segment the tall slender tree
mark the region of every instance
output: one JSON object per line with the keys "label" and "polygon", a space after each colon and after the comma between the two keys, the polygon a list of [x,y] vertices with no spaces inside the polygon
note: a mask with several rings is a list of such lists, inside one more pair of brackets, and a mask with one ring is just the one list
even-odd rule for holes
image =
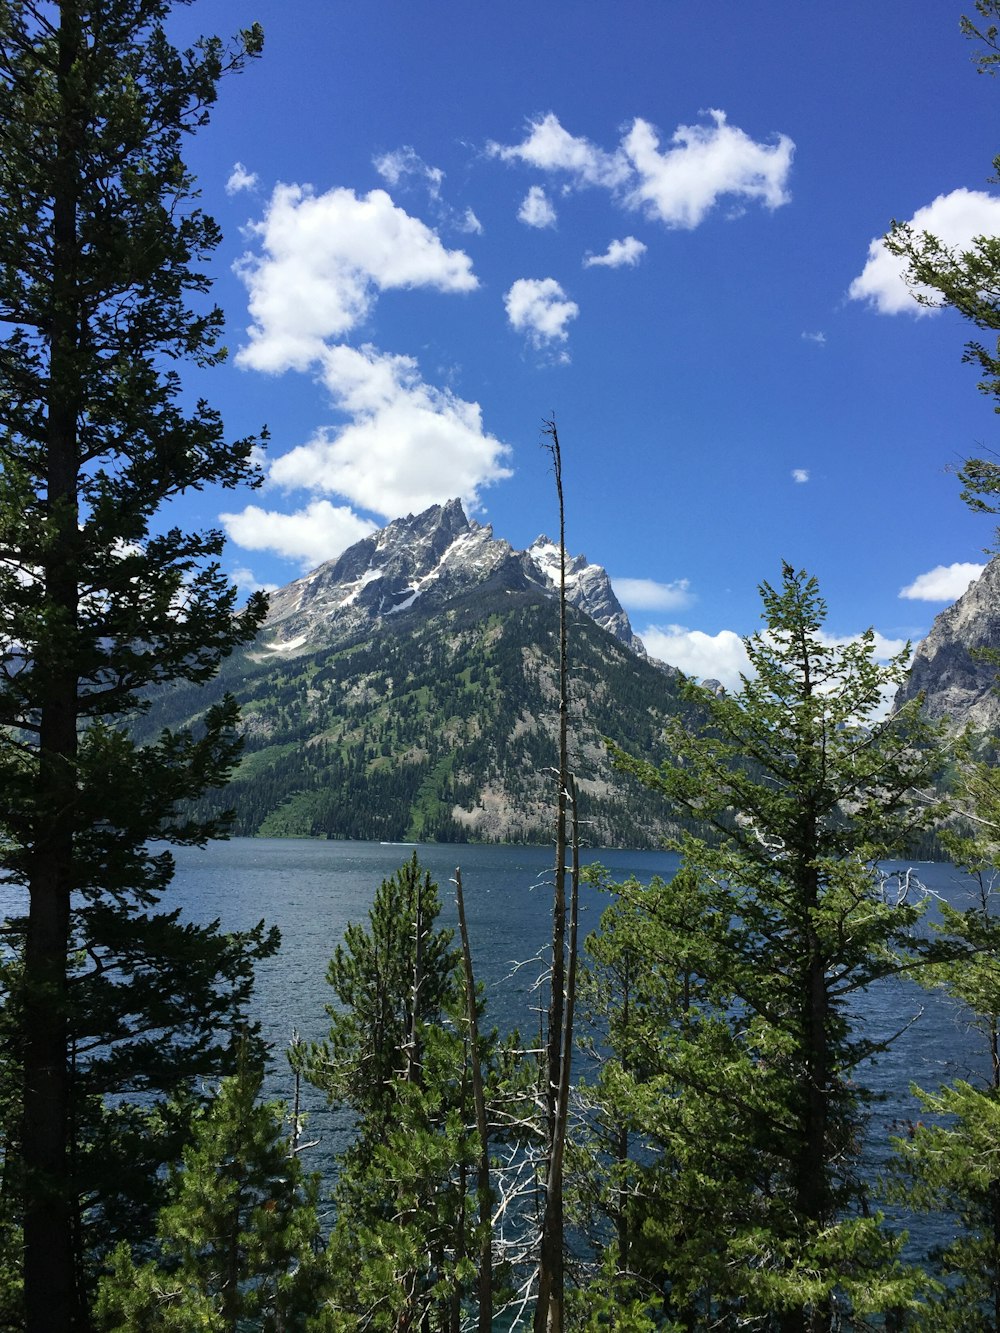
{"label": "tall slender tree", "polygon": [[688,835],[677,844],[688,868],[711,896],[700,913],[724,931],[712,944],[710,973],[739,1032],[738,1060],[713,1070],[710,1085],[720,1107],[743,1106],[744,1141],[768,1167],[754,1213],[745,1212],[720,1239],[729,1254],[730,1293],[759,1314],[772,1310],[780,1333],[820,1333],[838,1326],[845,1308],[865,1312],[910,1300],[913,1284],[895,1265],[893,1244],[862,1211],[866,1190],[856,1161],[865,1100],[861,1069],[880,1046],[856,1029],[848,1003],[853,993],[921,958],[922,944],[911,932],[922,905],[885,894],[877,862],[905,849],[910,835],[935,816],[935,809],[921,797],[943,765],[943,753],[915,700],[886,720],[878,717],[884,688],[903,678],[903,658],[884,668],[875,661],[871,632],[854,643],[831,645],[822,633],[826,610],[815,580],[785,565],[780,586],[761,585],[766,630],[745,642],[752,672],[736,695],[718,697],[692,685],[688,692],[706,713],[700,730],[674,726],[670,739],[677,760],[661,769],[621,754],[621,764],[716,832],[712,839]]}
{"label": "tall slender tree", "polygon": [[5,330],[0,346],[0,778],[6,798],[0,818],[0,865],[28,894],[23,957],[14,1004],[23,1074],[24,1322],[29,1331],[83,1326],[83,1297],[76,1284],[73,1165],[72,914],[118,904],[130,893],[154,901],[170,878],[170,858],[147,849],[152,837],[197,843],[219,829],[178,816],[178,803],[224,781],[236,755],[234,706],[229,700],[209,712],[199,735],[168,734],[138,750],[122,729],[146,690],[173,680],[206,680],[226,653],[252,636],[265,610],[259,599],[237,613],[234,593],[217,565],[221,533],[184,533],[158,512],[181,494],[213,483],[232,487],[250,478],[252,439],[226,442],[219,414],[203,401],[185,411],[177,362],[208,366],[220,360],[221,313],[201,300],[209,284],[199,262],[218,241],[217,227],[196,205],[193,181],[180,155],[184,134],[205,123],[220,75],[261,50],[260,28],[243,31],[230,53],[214,37],[179,53],[163,31],[170,0],[4,0],[0,10],[0,313]]}

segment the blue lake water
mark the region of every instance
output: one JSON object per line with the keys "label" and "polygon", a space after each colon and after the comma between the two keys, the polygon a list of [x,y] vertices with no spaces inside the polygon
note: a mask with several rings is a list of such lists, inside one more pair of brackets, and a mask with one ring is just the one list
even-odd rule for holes
{"label": "blue lake water", "polygon": [[[377,886],[413,853],[411,846],[348,842],[235,839],[203,849],[176,848],[177,876],[165,900],[199,921],[219,919],[225,929],[247,928],[263,917],[283,933],[280,953],[260,967],[254,1009],[275,1054],[267,1086],[270,1095],[291,1097],[292,1082],[283,1053],[293,1029],[309,1040],[325,1035],[325,1005],[333,999],[325,978],[326,965],[349,921],[365,920]],[[489,1021],[505,1029],[518,1025],[525,1034],[537,1030],[539,997],[533,989],[541,967],[529,961],[545,950],[549,938],[553,853],[545,848],[427,844],[417,848],[421,863],[440,884],[444,923],[457,923],[451,882],[457,864],[461,867],[476,974],[486,984]],[[855,1013],[870,1035],[887,1036],[905,1029],[889,1051],[859,1074],[865,1084],[886,1098],[874,1108],[870,1129],[871,1150],[877,1158],[894,1123],[920,1117],[921,1111],[908,1089],[913,1082],[931,1088],[952,1077],[980,1078],[987,1072],[982,1042],[948,1000],[905,979],[892,979],[856,997]],[[307,1137],[320,1140],[310,1159],[313,1167],[329,1174],[331,1155],[343,1147],[351,1125],[342,1113],[330,1110],[312,1089],[303,1090],[310,1119]],[[583,859],[603,863],[613,879],[671,877],[678,861],[671,852],[598,851]],[[969,888],[960,872],[948,865],[924,863],[913,868],[928,890],[959,905]],[[581,937],[596,927],[607,898],[595,888],[585,887],[581,905]]]}

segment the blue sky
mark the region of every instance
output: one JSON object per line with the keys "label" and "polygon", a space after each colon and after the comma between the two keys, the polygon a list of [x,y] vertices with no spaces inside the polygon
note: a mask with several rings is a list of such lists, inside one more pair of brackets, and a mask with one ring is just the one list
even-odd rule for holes
{"label": "blue sky", "polygon": [[325,0],[203,0],[173,16],[175,40],[261,21],[267,38],[263,58],[223,85],[211,125],[189,141],[187,158],[226,239],[210,264],[228,324],[229,364],[189,383],[221,408],[233,435],[270,427],[264,489],[189,499],[187,521],[226,527],[226,567],[244,586],[284,584],[390,519],[460,494],[468,513],[519,548],[556,527],[555,493],[539,427],[554,413],[563,445],[569,549],[605,566],[650,651],[694,673],[732,680],[740,662],[735,639],[759,627],[758,582],[778,579],[783,559],[816,574],[830,606],[829,632],[846,637],[872,625],[888,644],[918,638],[975,573],[993,529],[962,506],[953,465],[997,446],[1000,423],[960,355],[971,330],[952,312],[922,313],[875,243],[893,219],[914,220],[957,244],[1000,228],[1000,187],[988,183],[1000,139],[1000,83],[977,74],[958,26],[962,5],[772,0],[714,9],[688,0],[512,0],[504,6]]}

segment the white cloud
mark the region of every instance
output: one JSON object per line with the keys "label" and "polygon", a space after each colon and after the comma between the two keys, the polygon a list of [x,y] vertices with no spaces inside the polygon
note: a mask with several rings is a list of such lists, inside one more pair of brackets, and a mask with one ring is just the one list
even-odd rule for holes
{"label": "white cloud", "polygon": [[940,565],[920,575],[910,584],[900,590],[899,596],[906,599],[936,602],[953,602],[965,593],[970,586],[982,573],[986,565],[972,562],[957,562],[950,565]]}
{"label": "white cloud", "polygon": [[562,170],[569,173],[578,185],[597,185],[612,189],[623,185],[629,176],[630,168],[620,150],[609,154],[584,138],[572,136],[563,128],[555,114],[549,114],[529,122],[530,132],[520,145],[504,146],[492,141],[487,146],[487,151],[505,161],[518,161],[548,171]]}
{"label": "white cloud", "polygon": [[411,146],[407,145],[397,150],[383,154],[373,159],[373,165],[380,176],[393,188],[410,177],[415,177],[425,183],[432,197],[438,198],[445,173],[439,168],[429,166]]}
{"label": "white cloud", "polygon": [[[579,314],[579,308],[576,303],[568,299],[560,284],[552,278],[542,279],[517,279],[506,294],[504,300],[509,323],[517,331],[525,333],[534,347],[539,350],[566,342],[568,335],[566,325]],[[562,359],[569,359],[563,354]]]}
{"label": "white cloud", "polygon": [[388,194],[379,189],[359,198],[351,189],[337,188],[317,196],[307,187],[280,184],[274,191],[263,219],[249,230],[261,247],[260,253],[246,253],[235,268],[249,290],[249,310],[253,321],[248,342],[236,356],[239,365],[274,373],[291,368],[305,370],[323,354],[326,339],[345,336],[367,317],[381,289],[429,287],[446,292],[470,292],[479,286],[469,258],[462,250],[447,250],[433,230],[395,205]]}
{"label": "white cloud", "polygon": [[[873,655],[876,661],[886,662],[902,653],[907,648],[907,640],[896,638],[887,638],[877,631],[873,631]],[[853,643],[860,642],[863,636],[859,634],[845,635],[839,636],[820,631],[817,636],[822,643],[830,647],[844,646]]]}
{"label": "white cloud", "polygon": [[[413,357],[388,355],[367,344],[357,349],[340,341],[370,313],[381,289],[429,286],[447,292],[468,292],[479,286],[466,254],[445,249],[434,230],[396,206],[383,190],[360,197],[343,188],[319,196],[301,186],[279,186],[252,234],[259,242],[259,253],[245,255],[238,269],[248,288],[254,325],[237,361],[246,368],[275,373],[293,369],[314,373],[347,422],[318,430],[309,441],[270,461],[267,483],[322,496],[338,496],[361,509],[391,518],[457,495],[476,510],[481,488],[511,475],[506,463],[510,448],[484,430],[480,406],[425,382]],[[232,539],[253,549],[271,549],[309,564],[329,557],[372,528],[349,507],[337,508],[324,499],[290,516],[254,506],[223,518]],[[408,159],[383,165],[388,172],[407,168]]]}
{"label": "white cloud", "polygon": [[457,229],[468,234],[475,234],[479,235],[483,234],[484,229],[483,225],[471,207],[467,207],[456,223]]}
{"label": "white cloud", "polygon": [[[291,514],[269,511],[252,504],[239,513],[222,513],[220,518],[230,539],[242,547],[254,550],[271,550],[285,557],[299,561],[305,572],[337,555],[375,530],[376,525],[359,517],[348,508],[335,506],[326,500],[315,500],[302,510]],[[247,592],[242,580],[234,574],[234,580]]]}
{"label": "white cloud", "polygon": [[804,484],[809,482],[810,478],[810,473],[808,469],[800,468],[794,468],[791,474],[793,481],[798,484]]}
{"label": "white cloud", "polygon": [[790,201],[787,184],[794,148],[793,141],[783,134],[772,144],[757,143],[741,130],[728,124],[723,111],[709,110],[710,125],[678,126],[666,151],[660,153],[657,132],[648,122],[637,118],[623,143],[638,177],[627,198],[631,206],[640,206],[670,227],[693,228],[700,224],[723,195],[757,201],[772,210]]}
{"label": "white cloud", "polygon": [[249,172],[241,162],[236,162],[225,186],[226,194],[232,196],[239,192],[252,190],[258,184],[258,177],[256,173]]}
{"label": "white cloud", "polygon": [[369,345],[359,349],[341,345],[326,349],[321,364],[322,379],[337,406],[352,419],[344,427],[322,429],[309,441],[274,460],[267,480],[286,488],[341,495],[360,507],[391,518],[459,495],[473,510],[478,507],[480,489],[512,475],[505,463],[510,448],[484,430],[480,405],[425,383],[413,358],[383,354]]}
{"label": "white cloud", "polygon": [[614,151],[608,152],[585,138],[569,135],[552,112],[531,122],[527,137],[518,145],[489,144],[487,151],[505,161],[525,163],[539,169],[568,174],[572,187],[601,186],[613,192],[628,209],[641,210],[670,227],[691,228],[699,225],[720,199],[727,196],[759,202],[771,210],[789,202],[787,183],[794,151],[793,140],[781,134],[771,143],[758,143],[740,129],[728,124],[724,111],[709,110],[709,124],[678,126],[665,150],[661,151],[658,131],[647,121],[636,117]]}
{"label": "white cloud", "polygon": [[[1000,197],[961,188],[937,197],[931,204],[917,210],[908,224],[916,234],[929,233],[951,248],[968,249],[975,237],[1000,235]],[[888,252],[881,237],[876,237],[869,244],[867,261],[862,272],[850,285],[848,294],[851,299],[868,302],[880,314],[908,313],[918,316],[934,313],[933,309],[914,300],[914,290],[933,297],[930,289],[910,287],[905,280],[906,262]]]}
{"label": "white cloud", "polygon": [[819,344],[826,344],[826,336],[824,332],[820,331],[813,332],[803,331],[801,335],[802,340],[809,341]]}
{"label": "white cloud", "polygon": [[[723,630],[714,635],[673,624],[665,626],[652,625],[637,632],[650,655],[675,667],[698,680],[717,679],[732,693],[741,689],[741,676],[751,677],[753,673],[741,636],[730,630]],[[883,663],[906,649],[905,640],[890,639],[876,632],[873,643],[875,659]],[[837,636],[820,632],[819,639],[828,646],[840,646],[861,640],[861,635]],[[879,717],[886,714],[895,693],[895,686],[888,686],[884,692]]]}
{"label": "white cloud", "polygon": [[686,674],[700,680],[718,679],[729,691],[740,689],[740,674],[749,674],[750,667],[741,636],[730,630],[723,630],[715,635],[677,625],[658,626],[652,625],[638,631],[639,636],[651,656],[678,668]]}
{"label": "white cloud", "polygon": [[542,187],[538,186],[532,186],[522,202],[517,215],[519,220],[531,227],[540,229],[554,227],[557,221],[557,215],[554,207]]}
{"label": "white cloud", "polygon": [[646,245],[633,236],[628,236],[620,240],[612,240],[604,253],[599,255],[589,254],[583,260],[584,267],[604,266],[611,268],[626,266],[635,266],[647,249]]}
{"label": "white cloud", "polygon": [[248,596],[252,593],[261,591],[269,593],[277,591],[279,585],[271,583],[261,583],[256,577],[251,569],[245,566],[240,566],[231,571],[230,578],[242,595]]}
{"label": "white cloud", "polygon": [[620,578],[612,578],[614,592],[625,607],[641,610],[673,610],[689,606],[693,600],[688,579],[680,579],[665,584],[650,579]]}

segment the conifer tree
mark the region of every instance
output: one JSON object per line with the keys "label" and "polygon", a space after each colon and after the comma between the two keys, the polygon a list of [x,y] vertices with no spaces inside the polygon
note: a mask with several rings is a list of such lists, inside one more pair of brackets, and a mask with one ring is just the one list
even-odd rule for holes
{"label": "conifer tree", "polygon": [[[0,779],[6,796],[0,820],[0,866],[28,892],[23,954],[15,992],[7,997],[15,1020],[14,1058],[23,1069],[22,1178],[26,1326],[32,1333],[84,1325],[77,1228],[79,1197],[74,1172],[74,1032],[79,1020],[71,951],[103,937],[98,915],[109,908],[135,919],[151,908],[171,877],[170,856],[148,850],[150,838],[196,843],[219,830],[178,816],[178,804],[225,780],[236,755],[234,706],[228,700],[208,712],[198,735],[165,733],[142,749],[131,744],[123,727],[149,689],[174,680],[205,681],[226,653],[252,636],[265,608],[257,599],[241,614],[218,564],[221,533],[183,533],[161,509],[193,488],[237,485],[249,477],[252,440],[226,442],[219,414],[202,401],[187,409],[181,399],[180,361],[206,367],[220,360],[221,313],[201,300],[210,284],[198,265],[219,239],[215,223],[200,211],[181,153],[183,136],[206,121],[221,73],[260,51],[258,28],[245,31],[229,54],[215,38],[178,53],[163,33],[170,0],[4,0],[0,11],[0,308],[4,330],[0,346]],[[130,1010],[119,1005],[108,1024],[130,1024]],[[157,926],[144,931],[153,956]],[[82,972],[101,969],[85,955]]]}
{"label": "conifer tree", "polygon": [[95,1312],[97,1328],[104,1333],[186,1333],[193,1328],[231,1333],[241,1326],[287,1333],[312,1327],[325,1295],[325,1271],[316,1205],[318,1179],[305,1176],[283,1128],[283,1105],[259,1102],[263,1071],[248,1064],[245,1044],[237,1073],[223,1080],[210,1104],[196,1115],[191,1141],[171,1169],[166,1199],[158,1219],[158,1259],[137,1262],[131,1246],[122,1241],[111,1257],[109,1274],[102,1278]]}
{"label": "conifer tree", "polygon": [[[920,719],[917,700],[883,721],[877,717],[884,687],[900,681],[905,669],[902,656],[885,669],[876,663],[871,632],[852,644],[830,644],[823,633],[826,608],[814,580],[786,565],[779,588],[761,585],[766,630],[745,642],[753,674],[736,695],[718,697],[691,685],[687,695],[704,710],[705,724],[695,731],[678,724],[669,736],[676,762],[660,768],[620,754],[621,764],[716,833],[711,840],[687,834],[676,846],[707,896],[695,922],[710,919],[716,932],[704,977],[726,994],[736,1059],[719,1059],[704,1092],[709,1104],[735,1119],[749,1175],[767,1173],[748,1213],[732,1212],[718,1241],[731,1288],[746,1314],[770,1315],[780,1333],[819,1333],[836,1327],[846,1311],[884,1310],[911,1302],[916,1282],[897,1266],[894,1244],[864,1212],[865,1190],[856,1159],[866,1097],[860,1071],[879,1046],[856,1029],[847,1003],[853,993],[921,956],[921,943],[911,934],[922,905],[886,894],[876,863],[906,848],[907,838],[936,814],[921,796],[943,764],[936,736]],[[670,1074],[684,1082],[684,1049]],[[707,1066],[696,1059],[691,1093]]]}
{"label": "conifer tree", "polygon": [[950,828],[941,834],[952,860],[968,873],[972,900],[963,908],[941,900],[933,930],[951,946],[953,957],[921,970],[917,977],[925,986],[939,988],[954,999],[963,1022],[980,1036],[985,1073],[932,1089],[915,1088],[926,1114],[897,1140],[896,1192],[913,1211],[950,1215],[958,1223],[948,1241],[933,1248],[926,1260],[929,1272],[939,1283],[913,1321],[913,1328],[931,1333],[964,1330],[996,1333],[1000,1328],[1000,1163],[996,1147],[1000,1141],[1000,920],[997,913],[997,865],[1000,854],[1000,787],[996,770],[965,759],[955,794],[967,815],[973,812],[976,824]]}
{"label": "conifer tree", "polygon": [[349,1107],[356,1116],[356,1140],[339,1158],[335,1197],[337,1217],[330,1243],[330,1265],[335,1277],[329,1304],[330,1318],[359,1318],[372,1329],[418,1328],[459,1333],[462,1303],[478,1290],[477,1263],[484,1240],[474,1195],[480,1151],[469,1062],[477,1057],[486,1064],[493,1037],[481,1036],[479,1053],[469,1050],[463,975],[452,931],[439,925],[440,901],[437,887],[414,856],[377,890],[366,927],[352,922],[330,964],[327,977],[339,1002],[328,1007],[330,1030],[326,1040],[301,1049],[298,1058],[306,1078],[326,1093],[331,1102]]}

